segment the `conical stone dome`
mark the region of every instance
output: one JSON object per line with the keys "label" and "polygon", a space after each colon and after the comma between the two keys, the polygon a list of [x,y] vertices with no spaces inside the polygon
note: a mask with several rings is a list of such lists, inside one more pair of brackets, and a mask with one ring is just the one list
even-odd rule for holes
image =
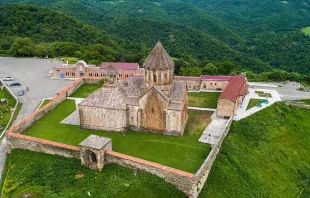
{"label": "conical stone dome", "polygon": [[152,71],[159,70],[169,70],[174,69],[174,63],[162,45],[160,41],[157,42],[157,43],[150,54],[148,56],[143,65],[143,67],[147,70],[154,70]]}

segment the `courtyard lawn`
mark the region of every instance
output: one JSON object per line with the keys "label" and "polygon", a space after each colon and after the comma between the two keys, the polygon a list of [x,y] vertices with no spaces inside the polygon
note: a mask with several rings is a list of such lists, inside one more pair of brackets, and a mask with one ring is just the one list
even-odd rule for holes
{"label": "courtyard lawn", "polygon": [[197,171],[202,163],[208,155],[211,147],[207,144],[199,143],[198,140],[204,129],[209,123],[212,112],[200,111],[189,111],[189,120],[185,131],[183,137],[175,137],[142,132],[136,132],[130,131],[123,133],[99,131],[82,129],[78,126],[62,124],[59,123],[75,110],[75,104],[74,100],[66,100],[44,117],[38,121],[23,133],[27,135],[49,140],[77,146],[82,141],[91,134],[107,137],[112,139],[113,151],[122,153],[158,163],[193,173]]}
{"label": "courtyard lawn", "polygon": [[250,99],[250,101],[249,102],[246,110],[251,109],[251,108],[257,106],[255,105],[259,104],[261,99]]}
{"label": "courtyard lawn", "polygon": [[95,91],[101,87],[102,87],[103,83],[104,82],[97,84],[84,84],[80,87],[72,94],[71,93],[70,97],[85,98]]}
{"label": "courtyard lawn", "polygon": [[10,109],[14,107],[16,103],[15,99],[4,89],[5,90],[0,90],[0,99],[7,99],[9,100],[8,104],[7,102],[0,103],[0,113],[1,111],[0,120],[0,132],[2,131],[1,127],[4,128],[5,128],[10,119],[11,115],[11,113]]}
{"label": "courtyard lawn", "polygon": [[310,143],[310,126],[309,122],[310,110],[285,105],[285,103],[276,103],[248,117],[239,121],[234,121],[230,130],[223,144],[219,154],[212,168],[206,184],[199,198],[210,198],[227,197],[231,198],[248,197],[293,197],[306,198],[310,197]]}
{"label": "courtyard lawn", "polygon": [[217,106],[217,100],[221,93],[222,92],[203,92],[195,93],[191,92],[189,93],[188,94],[188,98],[189,106],[192,107],[212,108],[216,108]]}
{"label": "courtyard lawn", "polygon": [[84,167],[80,165],[80,160],[51,155],[16,149],[9,154],[6,161],[6,167],[4,171],[5,180],[3,185],[1,197],[6,198],[13,197],[50,197],[111,197],[134,197],[141,198],[146,197],[155,198],[164,197],[168,198],[173,197],[186,197],[183,193],[177,190],[173,185],[166,183],[163,179],[145,172],[139,171],[135,175],[133,170],[115,165],[106,165],[101,172]]}

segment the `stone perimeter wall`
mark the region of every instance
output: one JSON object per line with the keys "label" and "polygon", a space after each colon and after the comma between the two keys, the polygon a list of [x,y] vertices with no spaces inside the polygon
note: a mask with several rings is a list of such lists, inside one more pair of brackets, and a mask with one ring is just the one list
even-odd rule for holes
{"label": "stone perimeter wall", "polygon": [[[108,150],[106,151],[105,158],[105,162],[109,164],[113,163],[122,166],[135,169],[139,169],[150,173],[162,178],[166,181],[174,185],[183,192],[190,198],[197,198],[207,178],[213,163],[224,139],[229,130],[230,125],[232,121],[232,117],[226,127],[224,135],[220,137],[218,142],[212,149],[206,160],[196,174],[190,173],[176,169],[152,162]],[[8,135],[7,137],[8,141],[8,152],[10,153],[12,149],[17,148],[40,152],[72,158],[80,158],[80,148],[73,146],[50,141],[20,134],[23,131],[32,125],[36,121],[41,118],[56,107],[56,106],[62,102],[84,83],[95,84],[99,82],[103,78],[89,77],[84,77],[76,80],[70,85],[61,90],[55,97],[53,97],[49,103],[18,123],[12,127],[7,131]]]}
{"label": "stone perimeter wall", "polygon": [[219,152],[223,142],[228,133],[230,129],[231,123],[232,123],[233,117],[229,117],[231,118],[228,121],[228,122],[223,130],[222,136],[219,137],[218,141],[213,147],[207,158],[203,163],[197,172],[196,171],[195,177],[196,181],[195,185],[197,196],[197,198],[202,189],[207,179],[217,155]]}
{"label": "stone perimeter wall", "polygon": [[193,186],[195,180],[194,175],[194,174],[186,172],[149,161],[144,160],[130,156],[108,150],[107,150],[105,154],[105,158],[107,163],[110,164],[110,163],[117,164],[121,166],[136,169],[142,170],[153,174],[176,186],[176,187],[190,197],[195,197],[194,195],[194,191]]}

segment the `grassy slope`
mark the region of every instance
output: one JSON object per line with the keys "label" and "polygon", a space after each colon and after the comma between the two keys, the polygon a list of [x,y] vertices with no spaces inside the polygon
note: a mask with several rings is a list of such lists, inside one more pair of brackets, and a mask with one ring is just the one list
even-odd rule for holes
{"label": "grassy slope", "polygon": [[40,104],[39,108],[41,108],[47,104],[52,100],[48,99],[44,99],[43,103]]}
{"label": "grassy slope", "polygon": [[189,111],[189,120],[183,137],[174,137],[147,133],[135,132],[118,133],[114,132],[108,132],[82,129],[78,126],[60,124],[60,122],[75,110],[75,104],[73,100],[66,100],[53,111],[38,121],[23,133],[32,136],[41,138],[73,145],[77,145],[91,134],[94,134],[112,138],[113,148],[114,151],[119,152],[152,161],[183,170],[191,172],[197,171],[203,161],[207,156],[210,150],[210,146],[197,141],[201,135],[201,134],[210,121],[211,112],[195,111]]}
{"label": "grassy slope", "polygon": [[102,86],[102,83],[98,84],[84,84],[80,87],[72,94],[71,93],[70,97],[85,98]]}
{"label": "grassy slope", "polygon": [[[80,165],[80,160],[76,159],[72,159],[56,156],[16,149],[8,156],[6,166],[8,171],[6,177],[3,190],[4,195],[0,196],[4,198],[11,197],[20,197],[25,192],[29,192],[34,197],[84,197],[88,197],[88,192],[90,192],[92,197],[168,197],[186,197],[174,187],[156,176],[143,172],[138,172],[135,177],[134,171],[130,169],[121,167],[114,165],[107,165],[102,172],[89,169]],[[83,175],[83,178],[75,178],[77,174]]]}
{"label": "grassy slope", "polygon": [[194,107],[215,108],[217,107],[217,99],[221,93],[219,92],[201,92],[199,93],[189,93],[189,106]]}
{"label": "grassy slope", "polygon": [[4,129],[7,124],[11,116],[10,109],[14,107],[16,102],[12,96],[4,89],[5,90],[0,90],[0,99],[6,98],[4,99],[9,99],[9,103],[8,104],[0,102],[0,110],[2,113],[3,119],[0,118],[0,124]]}
{"label": "grassy slope", "polygon": [[301,100],[294,100],[297,102],[302,102],[307,105],[310,105],[310,99],[303,99]]}
{"label": "grassy slope", "polygon": [[282,103],[277,103],[249,117],[238,122],[233,122],[232,127],[215,162],[205,188],[201,194],[201,197],[297,197],[302,190],[301,197],[310,197],[310,143],[310,126],[309,122],[310,110],[296,108],[287,106]]}

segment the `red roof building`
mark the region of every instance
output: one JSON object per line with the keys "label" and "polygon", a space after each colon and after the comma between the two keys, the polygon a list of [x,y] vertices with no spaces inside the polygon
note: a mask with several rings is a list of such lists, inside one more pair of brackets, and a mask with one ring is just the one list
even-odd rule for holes
{"label": "red roof building", "polygon": [[239,96],[242,96],[246,94],[247,86],[247,82],[246,77],[242,76],[232,76],[230,82],[219,97],[218,99],[223,99],[225,98],[230,100],[234,102],[236,102]]}

